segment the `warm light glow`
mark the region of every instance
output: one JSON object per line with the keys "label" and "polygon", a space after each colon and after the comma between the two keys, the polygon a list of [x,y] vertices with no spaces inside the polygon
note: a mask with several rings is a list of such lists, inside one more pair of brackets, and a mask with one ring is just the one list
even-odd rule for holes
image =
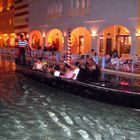
{"label": "warm light glow", "polygon": [[13,1],[12,0],[8,0],[7,7],[7,8],[5,9],[10,10],[13,3]]}
{"label": "warm light glow", "polygon": [[81,38],[82,43],[84,40],[84,38]]}
{"label": "warm light glow", "polygon": [[124,28],[125,32],[128,34],[129,34],[129,30],[126,28]]}
{"label": "warm light glow", "polygon": [[0,1],[0,12],[4,11],[3,10],[4,5],[3,7],[3,1]]}
{"label": "warm light glow", "polygon": [[[41,32],[37,30],[33,31],[32,31],[29,36],[29,44],[32,48],[37,49],[38,46],[42,46],[43,43],[42,36]],[[27,38],[27,35],[26,36]]]}
{"label": "warm light glow", "polygon": [[103,39],[103,35],[102,36],[101,34],[100,39]]}
{"label": "warm light glow", "polygon": [[137,34],[136,32],[136,37],[140,37],[140,32],[138,32]]}
{"label": "warm light glow", "polygon": [[64,44],[64,37],[62,35],[62,44]]}
{"label": "warm light glow", "polygon": [[28,35],[27,33],[26,38],[29,38],[29,34]]}
{"label": "warm light glow", "polygon": [[96,31],[92,31],[91,37],[92,36],[94,37],[97,36],[97,32]]}
{"label": "warm light glow", "polygon": [[71,34],[71,46],[73,46],[75,42],[75,38],[73,34]]}
{"label": "warm light glow", "polygon": [[50,33],[48,37],[48,45],[51,46],[52,44],[53,39],[52,38],[52,33]]}
{"label": "warm light glow", "polygon": [[10,36],[15,36],[15,33],[11,33]]}
{"label": "warm light glow", "polygon": [[65,33],[67,32],[64,32],[64,36],[65,38],[67,34]]}
{"label": "warm light glow", "polygon": [[45,38],[45,33],[42,33],[42,37]]}
{"label": "warm light glow", "polygon": [[8,34],[4,34],[5,37],[9,35]]}

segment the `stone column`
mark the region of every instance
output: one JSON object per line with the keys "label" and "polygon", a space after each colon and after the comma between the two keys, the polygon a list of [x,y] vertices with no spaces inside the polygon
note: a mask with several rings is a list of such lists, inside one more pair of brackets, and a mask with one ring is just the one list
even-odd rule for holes
{"label": "stone column", "polygon": [[91,36],[91,49],[94,49],[96,53],[98,53],[98,49],[97,40],[97,36],[95,35],[96,36]]}
{"label": "stone column", "polygon": [[137,38],[135,34],[135,33],[134,31],[132,35],[131,33],[131,38],[132,42],[130,50],[130,54],[133,56],[138,55],[140,55],[140,50],[137,45]]}

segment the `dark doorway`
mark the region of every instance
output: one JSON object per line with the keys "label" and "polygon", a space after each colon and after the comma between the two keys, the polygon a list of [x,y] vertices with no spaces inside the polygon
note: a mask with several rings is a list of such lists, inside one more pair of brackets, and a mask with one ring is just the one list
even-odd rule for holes
{"label": "dark doorway", "polygon": [[111,47],[112,49],[112,39],[111,38],[107,38],[106,41],[106,54],[111,54],[112,52]]}
{"label": "dark doorway", "polygon": [[79,54],[82,54],[83,53],[84,43],[84,36],[79,36]]}

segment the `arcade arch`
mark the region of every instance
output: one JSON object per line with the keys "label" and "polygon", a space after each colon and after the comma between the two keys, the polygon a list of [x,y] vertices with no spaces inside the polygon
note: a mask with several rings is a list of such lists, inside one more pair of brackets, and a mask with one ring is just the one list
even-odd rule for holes
{"label": "arcade arch", "polygon": [[91,47],[91,33],[86,28],[82,27],[78,27],[74,29],[73,29],[71,33],[72,41],[71,52],[74,54],[85,54],[90,51]]}
{"label": "arcade arch", "polygon": [[33,31],[30,33],[29,40],[29,46],[30,44],[31,48],[36,49],[40,46],[42,46],[43,42],[42,35],[40,31]]}
{"label": "arcade arch", "polygon": [[130,31],[125,27],[121,25],[114,25],[112,26],[111,26],[107,28],[102,31],[99,37],[99,54],[103,55],[106,54],[106,55],[109,54],[113,54],[111,53],[115,50],[117,50],[118,53],[120,57],[123,55],[127,55],[127,54],[129,55],[130,54],[130,50],[132,42],[131,40]]}
{"label": "arcade arch", "polygon": [[64,48],[64,38],[62,33],[61,30],[57,29],[53,29],[49,31],[46,35],[46,40],[45,38],[46,42],[47,43],[45,43],[47,47],[47,49],[53,50],[54,51],[59,50],[63,50]]}

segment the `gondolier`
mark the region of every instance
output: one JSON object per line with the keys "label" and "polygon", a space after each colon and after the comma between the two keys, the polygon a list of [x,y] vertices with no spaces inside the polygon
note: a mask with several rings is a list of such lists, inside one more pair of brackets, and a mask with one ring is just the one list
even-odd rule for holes
{"label": "gondolier", "polygon": [[18,41],[19,53],[19,64],[27,65],[26,64],[26,59],[25,52],[26,48],[28,45],[27,39],[26,41],[21,33],[20,38]]}

